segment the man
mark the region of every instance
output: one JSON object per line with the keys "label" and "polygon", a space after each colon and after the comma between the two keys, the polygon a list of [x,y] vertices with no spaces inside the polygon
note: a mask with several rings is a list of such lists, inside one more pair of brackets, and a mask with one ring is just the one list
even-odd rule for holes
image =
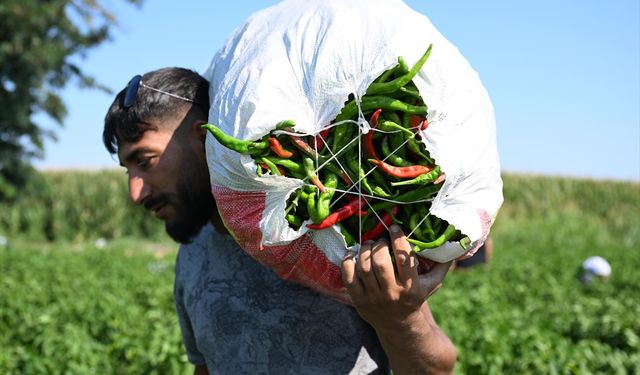
{"label": "man", "polygon": [[[108,152],[116,154],[128,173],[130,198],[152,212],[165,223],[167,233],[181,244],[177,259],[174,298],[189,360],[196,365],[195,373],[246,374],[352,374],[387,373],[393,370],[394,374],[452,373],[457,353],[451,342],[434,321],[425,299],[441,285],[450,264],[437,265],[426,275],[418,277],[416,260],[404,235],[398,231],[392,231],[390,238],[364,244],[356,262],[354,254],[347,254],[342,265],[344,282],[356,308],[331,300],[301,286],[281,280],[272,271],[256,262],[240,249],[226,230],[217,212],[215,201],[211,194],[204,144],[207,132],[201,127],[208,119],[208,82],[196,73],[182,68],[165,68],[136,77],[117,95],[106,116],[103,139]],[[394,252],[398,271],[395,275],[389,252],[390,247]]]}
{"label": "man", "polygon": [[477,251],[471,257],[461,260],[455,260],[451,268],[460,271],[467,270],[475,266],[482,265],[488,266],[492,260],[493,252],[493,240],[489,237]]}

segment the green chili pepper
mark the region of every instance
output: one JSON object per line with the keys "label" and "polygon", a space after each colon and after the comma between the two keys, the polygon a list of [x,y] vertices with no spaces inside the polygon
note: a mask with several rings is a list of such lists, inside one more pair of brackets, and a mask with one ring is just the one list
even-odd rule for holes
{"label": "green chili pepper", "polygon": [[[411,114],[422,115],[426,115],[429,109],[425,106],[415,106],[394,98],[386,96],[363,96],[361,102],[360,107],[363,113],[378,109],[399,111]],[[358,113],[358,107],[356,102],[353,100],[346,104],[336,118],[336,122],[355,118]]]}
{"label": "green chili pepper", "polygon": [[291,199],[290,197],[290,202],[286,208],[285,209],[285,214],[287,214],[292,210],[296,211],[294,210],[297,208],[299,200],[303,192],[302,189],[298,189],[293,193],[292,194],[293,198]]}
{"label": "green chili pepper", "polygon": [[398,65],[395,65],[395,66],[386,70],[372,82],[374,83],[378,83],[387,82],[394,72],[398,67]]}
{"label": "green chili pepper", "polygon": [[[428,155],[423,152],[424,146],[416,137],[413,133],[410,135],[407,133],[403,133],[403,141],[407,149],[415,155],[420,158],[426,161],[427,164],[434,164],[433,159]],[[411,119],[412,115],[404,112],[402,120],[402,126],[408,129],[412,129]]]}
{"label": "green chili pepper", "polygon": [[422,151],[423,144],[413,136],[409,137],[405,134],[406,145],[407,149],[417,156],[422,159],[428,164],[432,164],[434,163],[433,159]]}
{"label": "green chili pepper", "polygon": [[321,220],[318,215],[316,201],[316,193],[312,193],[307,195],[307,209],[310,218],[313,223],[319,223]]}
{"label": "green chili pepper", "polygon": [[435,195],[440,189],[440,185],[428,185],[417,189],[411,190],[395,197],[393,202],[387,201],[380,202],[372,205],[372,209],[377,211],[385,209],[391,207],[400,203],[401,204],[413,203],[413,202],[429,198]]}
{"label": "green chili pepper", "polygon": [[406,160],[406,145],[404,139],[404,134],[399,132],[389,134],[389,145],[391,150],[394,150],[394,154]]}
{"label": "green chili pepper", "polygon": [[358,162],[357,155],[353,155],[353,156],[345,158],[348,166],[358,177],[354,182],[355,184],[358,180],[363,187],[364,187],[368,194],[373,195],[373,190],[369,184],[368,180],[365,176],[366,172]]}
{"label": "green chili pepper", "polygon": [[[420,226],[421,214],[417,211],[413,211],[410,216],[409,218],[409,222],[410,232],[411,232],[413,237],[415,237],[419,240],[426,240]],[[422,222],[426,221],[428,220],[425,220]]]}
{"label": "green chili pepper", "polygon": [[301,218],[293,214],[286,214],[285,218],[289,223],[290,224],[295,227],[295,229],[299,228],[302,224],[303,222]]}
{"label": "green chili pepper", "polygon": [[399,56],[397,60],[398,62],[398,73],[399,73],[403,75],[409,73],[410,69],[408,65],[402,56]]}
{"label": "green chili pepper", "polygon": [[389,148],[389,138],[385,137],[381,142],[381,149],[384,156],[387,161],[391,164],[398,166],[408,166],[412,164],[399,156]]}
{"label": "green chili pepper", "polygon": [[366,204],[363,197],[359,196],[351,200],[346,204],[333,212],[326,218],[318,223],[312,224],[307,224],[308,229],[320,230],[328,228],[338,223],[339,222],[361,213],[364,205]]}
{"label": "green chili pepper", "polygon": [[378,122],[378,128],[386,132],[402,132],[406,135],[412,137],[414,137],[414,133],[409,129],[399,124],[392,121],[387,120],[383,120],[383,121]]}
{"label": "green chili pepper", "polygon": [[287,128],[291,128],[295,127],[295,121],[293,120],[287,119],[289,120],[283,120],[277,123],[275,127],[276,130],[282,130]]}
{"label": "green chili pepper", "polygon": [[427,241],[432,241],[436,239],[436,235],[431,218],[433,216],[429,216],[423,223],[422,233],[425,238],[423,239]]}
{"label": "green chili pepper", "polygon": [[286,159],[275,156],[266,156],[262,158],[265,159],[277,165],[280,165],[292,172],[300,173],[304,173],[304,170],[302,165],[290,159]]}
{"label": "green chili pepper", "polygon": [[434,238],[439,236],[443,230],[443,224],[443,220],[438,217],[434,217],[432,216],[431,226],[432,226],[434,234]]}
{"label": "green chili pepper", "polygon": [[394,191],[386,177],[377,168],[372,171],[369,172],[369,174],[378,185],[387,192],[389,192],[392,194],[390,195],[395,195],[395,193],[391,193],[393,191]]}
{"label": "green chili pepper", "polygon": [[306,202],[308,199],[308,197],[310,193],[306,192],[303,189],[300,193],[300,198],[304,201]]}
{"label": "green chili pepper", "polygon": [[437,237],[436,231],[434,230],[433,223],[434,221],[441,222],[441,220],[434,216],[429,214],[429,206],[425,205],[416,205],[415,210],[419,213],[420,217],[425,217],[425,220],[423,220],[420,229],[421,233],[424,238],[417,238],[425,241],[434,241]]}
{"label": "green chili pepper", "polygon": [[405,87],[401,87],[398,92],[399,93],[418,100],[422,100],[421,96],[418,90],[408,89],[410,88]]}
{"label": "green chili pepper", "polygon": [[429,242],[424,242],[409,238],[407,239],[411,244],[415,245],[414,251],[419,252],[423,250],[428,249],[435,248],[441,246],[451,238],[453,237],[457,230],[453,225],[449,224],[442,235],[441,235],[433,241]]}
{"label": "green chili pepper", "polygon": [[429,46],[424,54],[408,72],[400,77],[388,82],[374,83],[369,86],[366,92],[367,95],[386,94],[398,91],[399,88],[405,86],[408,82],[412,80],[427,60],[430,54],[432,49],[432,45]]}
{"label": "green chili pepper", "polygon": [[372,191],[372,195],[375,196],[385,198],[391,198],[394,196],[383,189],[383,188],[371,182],[369,182],[370,187],[371,185]]}
{"label": "green chili pepper", "polygon": [[397,182],[391,182],[391,186],[414,185],[424,185],[433,182],[441,173],[440,166],[436,166],[434,169],[427,173],[418,176],[410,180],[405,180]]}
{"label": "green chili pepper", "polygon": [[316,210],[319,221],[325,219],[330,213],[330,206],[331,200],[335,194],[335,190],[338,185],[338,178],[336,174],[329,172],[325,175],[324,187],[326,188],[326,192],[321,192],[317,201],[316,206]]}
{"label": "green chili pepper", "polygon": [[349,232],[345,227],[345,226],[340,223],[336,224],[339,226],[341,233],[344,237],[346,243],[348,247],[355,246],[356,242],[355,238]]}
{"label": "green chili pepper", "polygon": [[224,146],[239,153],[250,155],[256,155],[269,148],[269,145],[267,141],[259,141],[257,142],[242,140],[226,134],[216,126],[211,124],[205,124],[201,126],[206,129]]}
{"label": "green chili pepper", "polygon": [[381,113],[382,118],[396,123],[397,124],[401,124],[402,122],[402,120],[400,116],[394,111],[386,111]]}
{"label": "green chili pepper", "polygon": [[405,75],[409,71],[409,67],[403,57],[399,56],[397,59],[398,63],[394,66],[384,71],[379,77],[375,79],[373,83],[381,83],[388,82],[391,77],[395,77]]}
{"label": "green chili pepper", "polygon": [[277,165],[270,160],[265,157],[261,157],[260,159],[259,157],[259,161],[265,164],[269,169],[273,175],[280,176],[282,175],[277,167]]}
{"label": "green chili pepper", "polygon": [[337,125],[333,133],[332,148],[332,153],[337,153],[341,152],[344,148],[355,135],[355,130],[357,126],[355,124],[347,122]]}
{"label": "green chili pepper", "polygon": [[306,176],[309,180],[312,183],[322,192],[326,191],[325,187],[319,179],[315,171],[315,165],[314,160],[307,156],[303,156],[303,166]]}

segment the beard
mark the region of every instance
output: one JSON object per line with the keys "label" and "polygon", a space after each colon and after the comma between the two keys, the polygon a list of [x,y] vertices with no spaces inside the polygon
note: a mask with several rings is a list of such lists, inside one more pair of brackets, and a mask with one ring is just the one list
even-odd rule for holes
{"label": "beard", "polygon": [[207,165],[192,165],[181,174],[181,178],[176,183],[176,194],[171,201],[176,213],[175,217],[165,222],[165,228],[168,235],[174,240],[183,244],[188,244],[199,233],[201,229],[211,218],[216,208],[215,201],[211,192]]}

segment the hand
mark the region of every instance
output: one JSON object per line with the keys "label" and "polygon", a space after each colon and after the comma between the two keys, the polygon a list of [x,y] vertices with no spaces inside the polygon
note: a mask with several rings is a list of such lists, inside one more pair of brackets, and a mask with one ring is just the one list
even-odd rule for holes
{"label": "hand", "polygon": [[410,324],[417,319],[424,319],[420,310],[426,299],[440,287],[452,263],[435,263],[431,270],[425,274],[419,276],[416,256],[411,250],[411,246],[397,224],[390,227],[390,238],[397,269],[397,274],[394,269],[389,250],[389,240],[381,239],[376,242],[367,242],[362,245],[357,262],[354,253],[347,254],[342,263],[342,269],[343,281],[356,309],[362,317],[378,330],[383,329],[396,329],[399,325]]}

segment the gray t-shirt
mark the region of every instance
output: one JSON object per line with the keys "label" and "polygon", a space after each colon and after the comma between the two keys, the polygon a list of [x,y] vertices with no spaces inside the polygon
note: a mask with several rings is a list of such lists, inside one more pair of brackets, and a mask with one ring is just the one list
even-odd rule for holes
{"label": "gray t-shirt", "polygon": [[239,248],[232,236],[217,233],[211,225],[206,225],[191,244],[181,246],[177,257],[174,296],[188,358],[194,364],[206,364],[211,374],[389,374],[388,362],[374,331],[357,313],[353,308],[323,296],[309,289],[281,279],[268,268],[260,264]]}

